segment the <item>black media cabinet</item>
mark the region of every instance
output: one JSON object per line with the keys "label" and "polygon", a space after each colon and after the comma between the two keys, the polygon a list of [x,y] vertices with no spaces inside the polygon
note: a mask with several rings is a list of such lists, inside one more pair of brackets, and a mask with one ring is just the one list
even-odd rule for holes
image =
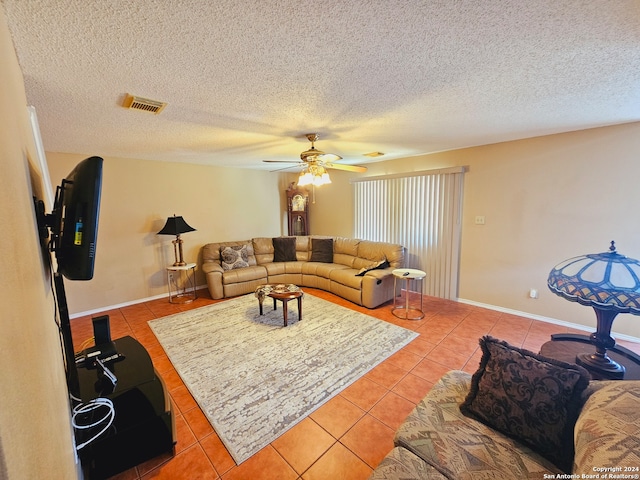
{"label": "black media cabinet", "polygon": [[[174,452],[175,438],[175,430],[174,417],[169,396],[160,376],[155,372],[151,359],[142,345],[131,337],[127,336],[114,341],[117,352],[125,356],[123,360],[108,362],[104,365],[117,376],[117,383],[111,394],[100,395],[102,387],[99,381],[99,370],[92,368],[78,367],[80,395],[83,402],[87,402],[100,396],[108,398],[113,402],[115,413],[114,423],[109,430],[79,451],[83,472],[87,480],[104,479],[121,472],[163,453]],[[76,441],[78,445],[85,441],[91,435],[87,432],[86,436],[76,434]]]}

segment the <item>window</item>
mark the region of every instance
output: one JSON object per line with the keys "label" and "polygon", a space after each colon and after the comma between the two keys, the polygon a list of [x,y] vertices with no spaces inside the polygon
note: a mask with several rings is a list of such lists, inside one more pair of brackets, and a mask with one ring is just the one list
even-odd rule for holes
{"label": "window", "polygon": [[450,299],[457,299],[463,180],[465,167],[452,168],[354,180],[355,200],[355,237],[364,239],[402,244],[405,248],[405,267],[426,271],[425,294]]}

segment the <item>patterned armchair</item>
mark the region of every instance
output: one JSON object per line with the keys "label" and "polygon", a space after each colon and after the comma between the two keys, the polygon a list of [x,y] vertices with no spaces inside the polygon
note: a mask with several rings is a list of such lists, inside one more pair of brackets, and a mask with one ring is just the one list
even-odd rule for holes
{"label": "patterned armchair", "polygon": [[[396,432],[395,447],[373,472],[369,480],[408,479],[442,480],[447,479],[527,479],[558,478],[562,471],[547,459],[523,444],[462,413],[460,408],[471,388],[471,375],[461,371],[451,371],[442,377]],[[584,478],[590,475],[614,473],[639,474],[640,460],[640,381],[592,381],[584,394],[585,402],[574,428],[575,452],[572,474]]]}

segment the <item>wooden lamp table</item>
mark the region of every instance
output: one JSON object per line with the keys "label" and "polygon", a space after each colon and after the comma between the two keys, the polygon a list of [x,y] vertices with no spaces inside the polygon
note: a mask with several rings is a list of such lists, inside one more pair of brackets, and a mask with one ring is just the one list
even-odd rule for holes
{"label": "wooden lamp table", "polygon": [[[553,334],[550,341],[543,344],[540,350],[540,354],[551,358],[569,363],[576,363],[576,357],[580,355],[588,354],[593,352],[593,344],[589,336],[576,334]],[[614,347],[607,349],[607,354],[613,360],[625,368],[623,375],[609,375],[606,373],[587,368],[593,380],[640,380],[640,356],[634,352],[620,345],[615,345]]]}

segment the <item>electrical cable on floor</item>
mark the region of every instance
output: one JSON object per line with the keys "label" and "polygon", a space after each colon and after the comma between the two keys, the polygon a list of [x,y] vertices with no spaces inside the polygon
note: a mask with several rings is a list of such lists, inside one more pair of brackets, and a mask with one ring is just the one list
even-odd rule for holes
{"label": "electrical cable on floor", "polygon": [[92,336],[83,341],[78,349],[78,352],[76,352],[76,356],[81,352],[84,350],[94,342],[95,338],[96,337]]}
{"label": "electrical cable on floor", "polygon": [[[114,421],[115,417],[115,411],[112,400],[106,398],[96,398],[86,403],[80,404],[73,408],[72,415],[72,424],[75,429],[82,431],[97,427],[104,423],[105,424],[100,431],[84,442],[76,446],[76,450],[80,450],[95,440],[110,428]],[[98,409],[107,409],[105,414],[99,420],[93,421],[94,414]],[[90,423],[83,423],[88,421]]]}

